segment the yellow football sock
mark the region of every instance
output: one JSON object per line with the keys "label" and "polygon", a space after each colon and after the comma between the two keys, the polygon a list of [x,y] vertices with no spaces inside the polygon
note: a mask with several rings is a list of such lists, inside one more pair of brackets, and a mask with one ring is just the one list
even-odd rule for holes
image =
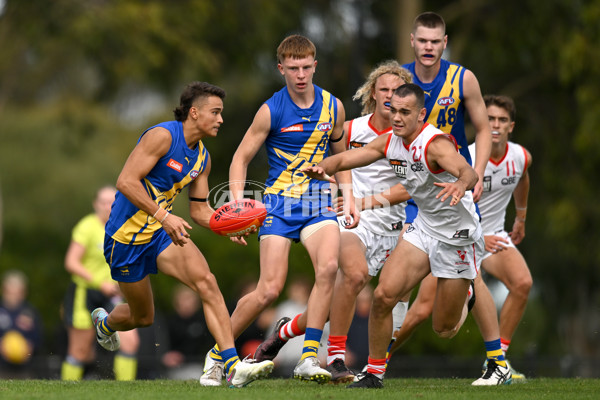
{"label": "yellow football sock", "polygon": [[61,379],[69,381],[79,381],[83,378],[84,369],[83,365],[74,365],[66,361],[62,362],[61,375]]}
{"label": "yellow football sock", "polygon": [[134,357],[136,356],[120,353],[116,355],[115,354],[113,368],[116,381],[130,381],[136,379],[137,371],[137,359]]}

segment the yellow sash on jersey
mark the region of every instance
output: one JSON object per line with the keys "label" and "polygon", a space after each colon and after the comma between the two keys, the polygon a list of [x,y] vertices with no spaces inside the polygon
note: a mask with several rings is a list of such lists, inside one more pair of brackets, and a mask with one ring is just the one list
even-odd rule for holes
{"label": "yellow sash on jersey", "polygon": [[[275,153],[287,163],[287,167],[281,173],[273,185],[265,189],[265,194],[278,194],[291,197],[299,198],[309,187],[310,178],[298,170],[318,163],[323,160],[331,132],[335,123],[333,119],[334,113],[334,105],[335,97],[332,102],[331,94],[323,89],[322,94],[323,99],[321,113],[313,131],[304,145],[297,154],[291,154],[280,149],[274,148]],[[332,129],[326,132],[321,131],[317,129],[321,122],[332,122]]]}
{"label": "yellow sash on jersey", "polygon": [[[163,226],[152,216],[139,209],[135,214],[126,221],[115,233],[112,238],[121,243],[131,243],[135,236],[135,244],[144,244],[150,242],[153,233]],[[170,212],[174,201],[177,196],[192,180],[191,174],[187,173],[180,182],[175,182],[171,188],[167,191],[161,192],[145,177],[144,182],[147,188],[149,196],[162,208]],[[201,166],[204,160],[202,156],[204,147],[201,141],[199,143],[199,155],[194,166],[190,171],[197,171],[202,174]]]}
{"label": "yellow sash on jersey", "polygon": [[[455,122],[459,106],[461,102],[460,97],[460,76],[464,67],[457,65],[451,64],[448,69],[446,75],[446,80],[438,96],[427,120],[431,124],[446,133],[450,133]],[[454,99],[451,103],[442,99]]]}

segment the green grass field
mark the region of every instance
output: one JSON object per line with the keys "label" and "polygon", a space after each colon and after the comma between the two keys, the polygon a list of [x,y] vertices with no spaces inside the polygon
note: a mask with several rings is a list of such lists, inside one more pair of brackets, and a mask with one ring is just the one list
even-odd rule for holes
{"label": "green grass field", "polygon": [[160,380],[125,382],[105,381],[64,382],[55,380],[10,380],[0,381],[0,399],[14,400],[27,399],[61,400],[80,399],[138,400],[169,399],[178,400],[195,399],[225,400],[229,399],[272,400],[321,400],[342,398],[346,400],[387,399],[482,399],[490,398],[515,399],[600,399],[600,379],[579,379],[535,378],[523,383],[497,387],[471,387],[469,379],[386,379],[384,389],[347,389],[343,386],[323,385],[301,382],[290,379],[270,379],[254,382],[245,388],[239,389],[230,389],[225,387],[211,388],[202,387],[195,381],[182,381]]}

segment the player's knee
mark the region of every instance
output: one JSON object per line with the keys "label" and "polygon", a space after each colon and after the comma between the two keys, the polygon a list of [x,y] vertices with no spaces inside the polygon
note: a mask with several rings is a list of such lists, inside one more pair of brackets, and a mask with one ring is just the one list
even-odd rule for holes
{"label": "player's knee", "polygon": [[338,265],[337,259],[333,258],[322,263],[317,267],[315,275],[315,282],[318,284],[329,284],[333,285],[337,273]]}
{"label": "player's knee", "polygon": [[449,339],[453,338],[456,334],[458,330],[455,326],[455,328],[438,330],[434,329],[434,331],[437,335],[439,337],[445,339]]}
{"label": "player's knee", "polygon": [[135,326],[138,327],[142,328],[144,327],[148,327],[152,325],[154,321],[154,313],[150,314],[148,314],[140,316],[134,319]]}
{"label": "player's knee", "polygon": [[531,290],[533,283],[531,276],[528,276],[518,281],[513,290],[516,295],[525,299],[527,299],[529,295],[530,290]]}
{"label": "player's knee", "polygon": [[271,305],[274,301],[278,299],[281,293],[281,288],[276,287],[272,285],[260,290],[257,289],[255,292],[257,296],[257,301],[260,307],[263,309]]}
{"label": "player's knee", "polygon": [[372,307],[374,312],[387,312],[392,310],[396,303],[396,299],[394,296],[390,296],[386,291],[380,288],[376,288],[374,292],[373,303]]}
{"label": "player's knee", "polygon": [[353,270],[344,271],[343,275],[343,279],[344,285],[351,289],[353,292],[358,293],[364,287],[368,280],[368,274],[366,270],[364,271],[360,269],[351,269]]}
{"label": "player's knee", "polygon": [[458,327],[455,325],[450,326],[450,324],[437,324],[439,325],[434,324],[433,329],[437,336],[444,339],[449,339],[455,336],[458,331]]}
{"label": "player's knee", "polygon": [[203,299],[208,296],[212,296],[214,291],[220,291],[217,281],[215,277],[212,273],[209,273],[204,275],[193,283],[193,288],[200,296]]}

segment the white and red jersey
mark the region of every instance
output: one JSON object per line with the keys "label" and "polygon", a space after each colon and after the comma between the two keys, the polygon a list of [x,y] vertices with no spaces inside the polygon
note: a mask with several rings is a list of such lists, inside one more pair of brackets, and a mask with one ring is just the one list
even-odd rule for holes
{"label": "white and red jersey", "polygon": [[[386,191],[391,187],[399,183],[399,181],[387,160],[381,159],[369,165],[351,170],[354,196],[362,198]],[[361,211],[359,224],[375,234],[386,236],[398,236],[405,222],[405,202],[388,207]],[[370,122],[372,114],[350,120],[348,130],[348,149],[361,148],[381,135],[391,132],[391,128],[379,132]]]}
{"label": "white and red jersey", "polygon": [[425,123],[420,133],[410,145],[405,145],[400,137],[393,134],[389,137],[385,152],[387,158],[394,169],[397,176],[419,208],[417,217],[413,224],[429,235],[445,243],[460,246],[472,243],[481,237],[482,232],[471,191],[466,191],[460,202],[454,206],[450,206],[450,198],[443,202],[435,196],[443,189],[433,182],[455,182],[457,178],[443,169],[432,171],[427,160],[427,152],[428,146],[434,138],[443,135],[453,142],[456,148],[456,143],[450,135],[444,133],[430,124]]}
{"label": "white and red jersey", "polygon": [[[482,219],[481,224],[485,235],[489,235],[504,230],[506,209],[510,201],[512,194],[524,173],[528,162],[526,150],[520,145],[512,142],[507,142],[505,154],[500,161],[496,162],[490,159],[486,166],[483,182],[483,192],[480,200],[478,204]],[[470,144],[469,150],[474,160],[476,153],[475,144]]]}

